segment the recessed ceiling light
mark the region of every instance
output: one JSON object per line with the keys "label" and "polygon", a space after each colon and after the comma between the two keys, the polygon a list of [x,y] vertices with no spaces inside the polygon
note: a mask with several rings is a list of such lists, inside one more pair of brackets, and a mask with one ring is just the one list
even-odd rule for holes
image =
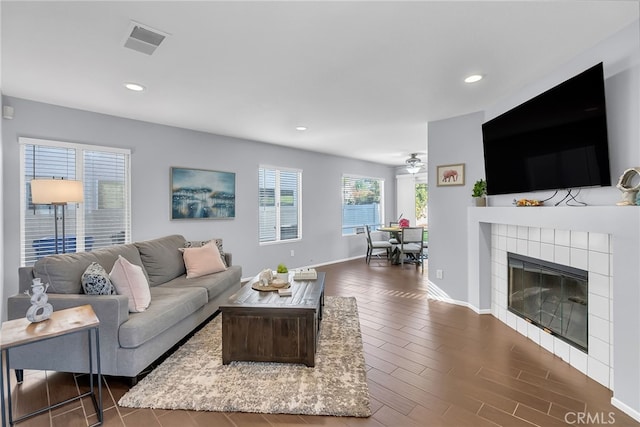
{"label": "recessed ceiling light", "polygon": [[466,83],[473,83],[479,81],[483,78],[483,75],[478,74],[474,74],[465,78],[464,81]]}
{"label": "recessed ceiling light", "polygon": [[296,126],[295,129],[299,131],[306,131],[307,129],[307,127],[305,126]]}
{"label": "recessed ceiling light", "polygon": [[145,90],[146,88],[143,86],[139,84],[130,82],[128,82],[123,85],[126,87],[126,88],[132,91],[140,92]]}

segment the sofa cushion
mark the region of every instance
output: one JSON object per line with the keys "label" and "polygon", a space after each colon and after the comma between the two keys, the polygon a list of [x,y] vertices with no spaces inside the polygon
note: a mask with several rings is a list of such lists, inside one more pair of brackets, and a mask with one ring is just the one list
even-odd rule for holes
{"label": "sofa cushion", "polygon": [[187,279],[184,275],[174,279],[160,286],[162,288],[171,288],[182,289],[195,287],[196,288],[206,288],[209,302],[237,284],[239,290],[241,281],[242,269],[240,266],[232,266],[223,271],[191,279]]}
{"label": "sofa cushion", "polygon": [[104,267],[106,271],[110,271],[120,255],[124,257],[128,261],[133,264],[142,267],[143,272],[148,281],[148,276],[145,269],[137,247],[132,243],[128,244],[121,244],[98,249],[93,251],[92,252],[96,258],[97,262]]}
{"label": "sofa cushion", "polygon": [[211,242],[201,247],[185,248],[181,248],[185,265],[187,271],[186,276],[189,279],[199,277],[205,275],[224,271],[226,267],[223,262],[217,247],[213,242]]}
{"label": "sofa cushion", "polygon": [[141,259],[147,272],[150,286],[156,286],[182,275],[186,273],[185,267],[182,254],[178,249],[183,247],[185,240],[183,236],[177,235],[172,235],[156,239],[134,243],[140,252]]}
{"label": "sofa cushion", "polygon": [[118,294],[128,296],[128,307],[130,312],[140,312],[147,309],[151,301],[151,297],[148,283],[141,267],[132,264],[123,257],[119,256],[110,273],[110,278]]}
{"label": "sofa cushion", "polygon": [[[137,247],[133,243],[102,248],[87,252],[71,253],[52,255],[47,256],[37,261],[33,267],[34,277],[41,278],[44,283],[49,283],[48,293],[79,294],[83,292],[81,278],[87,267],[93,262],[97,262],[107,271],[111,270],[119,255],[122,255],[133,264],[143,266]],[[146,278],[146,272],[142,269]]]}
{"label": "sofa cushion", "polygon": [[213,241],[216,246],[220,254],[223,263],[225,267],[229,267],[231,265],[227,261],[226,255],[223,249],[223,239],[219,238],[212,239],[203,241],[194,240],[190,241],[185,241],[184,248],[190,248],[201,247]]}
{"label": "sofa cushion", "polygon": [[152,302],[147,310],[143,312],[130,314],[129,319],[120,326],[118,336],[120,346],[126,348],[135,348],[152,339],[191,315],[207,303],[207,293],[205,289],[196,287],[179,289],[159,286],[150,289]]}
{"label": "sofa cushion", "polygon": [[86,269],[81,278],[81,282],[84,293],[90,295],[111,295],[116,293],[113,285],[106,270],[101,265],[96,262],[92,262]]}
{"label": "sofa cushion", "polygon": [[34,265],[34,277],[41,279],[43,283],[49,284],[48,293],[69,294],[78,294],[82,293],[81,278],[87,267],[93,262],[97,262],[95,255],[91,252],[82,252],[78,253],[74,253],[51,255],[45,257],[37,261]]}

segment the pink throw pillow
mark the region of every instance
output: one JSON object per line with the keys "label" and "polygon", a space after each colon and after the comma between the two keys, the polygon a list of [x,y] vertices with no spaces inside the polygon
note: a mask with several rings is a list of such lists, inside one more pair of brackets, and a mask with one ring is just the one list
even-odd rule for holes
{"label": "pink throw pillow", "polygon": [[150,291],[148,282],[141,267],[133,264],[123,257],[120,254],[109,275],[110,279],[118,294],[125,295],[128,297],[128,304],[129,312],[140,312],[144,311],[149,307],[151,299]]}
{"label": "pink throw pillow", "polygon": [[194,278],[209,274],[227,270],[226,267],[223,263],[218,249],[214,242],[212,241],[201,247],[183,248],[183,257],[187,273],[186,278]]}

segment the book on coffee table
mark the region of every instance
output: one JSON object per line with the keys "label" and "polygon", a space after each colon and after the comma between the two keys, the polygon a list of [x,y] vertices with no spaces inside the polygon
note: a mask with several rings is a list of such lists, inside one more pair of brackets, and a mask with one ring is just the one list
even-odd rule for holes
{"label": "book on coffee table", "polygon": [[284,288],[278,289],[278,292],[279,296],[283,297],[284,296],[292,296],[292,290],[289,286],[289,288]]}
{"label": "book on coffee table", "polygon": [[317,278],[317,272],[316,270],[312,268],[307,268],[309,269],[298,269],[294,271],[294,275],[293,279],[296,280],[316,280]]}

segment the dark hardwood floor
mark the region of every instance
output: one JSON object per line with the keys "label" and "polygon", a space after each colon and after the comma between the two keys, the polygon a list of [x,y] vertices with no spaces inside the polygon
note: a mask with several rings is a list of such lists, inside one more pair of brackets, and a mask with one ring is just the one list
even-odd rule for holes
{"label": "dark hardwood floor", "polygon": [[[361,259],[318,268],[326,273],[326,295],[357,296],[373,415],[369,418],[357,418],[202,412],[119,408],[116,403],[129,388],[122,379],[106,377],[107,386],[104,391],[105,426],[161,426],[165,427],[226,426],[292,426],[296,425],[417,427],[428,426],[531,426],[594,425],[636,426],[640,424],[610,404],[611,392],[558,358],[511,329],[490,315],[479,315],[466,308],[434,300],[429,297],[427,269],[422,273],[412,265],[395,266],[374,258],[369,266]],[[18,415],[72,395],[85,387],[88,378],[64,373],[26,371],[24,384],[13,389],[14,404]],[[92,405],[87,399],[25,421],[19,426],[84,426],[97,420]]]}

